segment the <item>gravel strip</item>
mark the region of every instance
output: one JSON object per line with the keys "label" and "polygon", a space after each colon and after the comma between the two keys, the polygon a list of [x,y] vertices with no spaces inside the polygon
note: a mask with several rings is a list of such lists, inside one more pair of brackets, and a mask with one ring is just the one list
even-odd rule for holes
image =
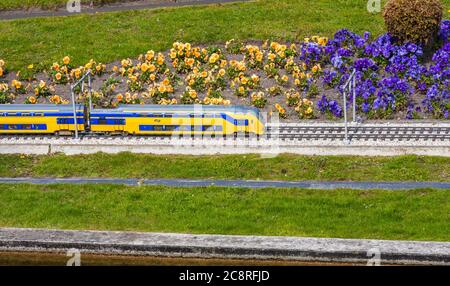
{"label": "gravel strip", "polygon": [[322,190],[349,189],[358,190],[406,190],[432,188],[435,189],[446,189],[450,190],[450,182],[344,182],[322,181],[285,181],[243,180],[213,180],[191,179],[129,179],[107,178],[0,178],[0,183],[13,184],[24,183],[44,185],[51,184],[111,184],[137,186],[145,185],[158,186],[185,187],[208,187],[212,186],[221,187],[246,188],[296,188]]}

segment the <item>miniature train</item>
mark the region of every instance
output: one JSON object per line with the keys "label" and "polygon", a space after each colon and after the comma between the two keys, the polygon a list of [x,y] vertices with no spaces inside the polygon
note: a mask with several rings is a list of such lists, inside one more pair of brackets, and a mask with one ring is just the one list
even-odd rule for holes
{"label": "miniature train", "polygon": [[[201,106],[195,105],[121,105],[114,109],[93,109],[89,111],[84,105],[79,104],[75,105],[75,113],[72,105],[49,105],[39,104],[35,105],[23,104],[2,104],[0,108],[0,134],[43,134],[72,135],[75,131],[83,133],[106,134],[137,135],[228,135],[249,134],[263,135],[265,128],[264,121],[258,109],[244,106]],[[75,116],[77,121],[75,126]]]}

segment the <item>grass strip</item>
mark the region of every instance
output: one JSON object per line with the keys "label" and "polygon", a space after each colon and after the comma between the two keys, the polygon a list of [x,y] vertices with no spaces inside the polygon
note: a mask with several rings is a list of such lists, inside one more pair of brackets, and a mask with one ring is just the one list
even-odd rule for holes
{"label": "grass strip", "polygon": [[348,190],[328,191],[315,191],[295,189],[270,189],[258,190],[221,188],[213,187],[205,188],[133,187],[105,185],[58,185],[44,186],[22,185],[0,185],[0,227],[18,227],[74,229],[194,233],[318,237],[449,241],[448,221],[450,192],[439,190],[419,190],[403,192],[385,191],[352,191]]}

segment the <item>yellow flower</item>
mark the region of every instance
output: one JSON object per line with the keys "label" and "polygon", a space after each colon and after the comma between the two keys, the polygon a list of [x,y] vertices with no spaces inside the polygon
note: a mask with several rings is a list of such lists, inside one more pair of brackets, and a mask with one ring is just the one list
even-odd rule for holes
{"label": "yellow flower", "polygon": [[0,59],[0,67],[3,67],[5,64],[4,60]]}
{"label": "yellow flower", "polygon": [[218,72],[219,76],[223,77],[226,73],[225,69],[223,69],[219,70],[219,74]]}
{"label": "yellow flower", "polygon": [[76,69],[75,72],[75,76],[77,79],[81,77],[81,70],[80,69]]}
{"label": "yellow flower", "polygon": [[61,98],[59,97],[61,96],[55,95],[51,97],[50,100],[51,102],[55,104],[60,104],[61,102]]}
{"label": "yellow flower", "polygon": [[151,51],[148,51],[146,55],[146,59],[147,61],[151,61],[154,57],[155,53],[153,50],[149,50]]}
{"label": "yellow flower", "polygon": [[0,67],[0,77],[2,77],[4,73],[3,69],[4,68]]}
{"label": "yellow flower", "polygon": [[151,74],[150,77],[149,77],[151,81],[155,81],[156,77],[155,74]]}
{"label": "yellow flower", "polygon": [[71,61],[70,57],[66,56],[63,58],[63,61],[64,65],[68,65],[70,62]]}
{"label": "yellow flower", "polygon": [[61,73],[57,73],[55,76],[56,80],[59,81],[60,81],[62,77]]}
{"label": "yellow flower", "polygon": [[197,92],[195,90],[191,90],[189,91],[189,95],[192,99],[196,99],[197,97]]}
{"label": "yellow flower", "polygon": [[36,98],[33,96],[29,96],[27,100],[28,100],[29,103],[34,104],[36,103]]}
{"label": "yellow flower", "polygon": [[141,65],[141,71],[145,73],[147,70],[148,72],[149,67],[148,64],[144,63]]}
{"label": "yellow flower", "polygon": [[322,37],[318,39],[318,43],[323,46],[325,46],[328,42],[328,38],[326,37]]}
{"label": "yellow flower", "polygon": [[46,82],[45,82],[41,80],[39,84],[39,87],[42,89],[46,87]]}
{"label": "yellow flower", "polygon": [[33,66],[35,65],[32,64],[28,65],[27,69],[28,68],[30,70],[31,70],[35,67]]}
{"label": "yellow flower", "polygon": [[121,102],[123,99],[123,95],[122,94],[118,94],[116,97],[117,101]]}
{"label": "yellow flower", "polygon": [[313,65],[312,72],[315,73],[316,73],[321,70],[321,69],[320,65],[315,65],[314,67]]}
{"label": "yellow flower", "polygon": [[14,80],[13,79],[12,84],[16,89],[20,89],[22,87],[22,83],[20,81]]}
{"label": "yellow flower", "polygon": [[276,57],[276,55],[272,53],[270,53],[268,54],[268,58],[270,61],[274,61]]}
{"label": "yellow flower", "polygon": [[126,66],[131,65],[131,61],[127,59],[123,59],[121,62],[122,67],[128,67]]}
{"label": "yellow flower", "polygon": [[52,68],[57,71],[61,68],[60,67],[58,63],[54,63],[52,67]]}
{"label": "yellow flower", "polygon": [[166,87],[164,85],[160,85],[158,88],[158,90],[161,94],[162,93],[166,92]]}
{"label": "yellow flower", "polygon": [[189,66],[192,66],[195,62],[196,61],[192,58],[186,58],[185,60],[185,64]]}
{"label": "yellow flower", "polygon": [[210,56],[209,63],[213,64],[216,63],[219,58],[219,55],[216,53],[214,53]]}

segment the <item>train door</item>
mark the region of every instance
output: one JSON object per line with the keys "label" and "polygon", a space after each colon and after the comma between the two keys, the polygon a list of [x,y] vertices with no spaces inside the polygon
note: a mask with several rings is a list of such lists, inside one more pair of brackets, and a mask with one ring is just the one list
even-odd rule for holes
{"label": "train door", "polygon": [[74,121],[74,119],[72,118],[58,118],[57,121],[58,127],[60,131],[68,131],[70,127],[70,123],[71,125]]}
{"label": "train door", "polygon": [[124,133],[125,131],[125,119],[114,119],[115,131],[117,132]]}

